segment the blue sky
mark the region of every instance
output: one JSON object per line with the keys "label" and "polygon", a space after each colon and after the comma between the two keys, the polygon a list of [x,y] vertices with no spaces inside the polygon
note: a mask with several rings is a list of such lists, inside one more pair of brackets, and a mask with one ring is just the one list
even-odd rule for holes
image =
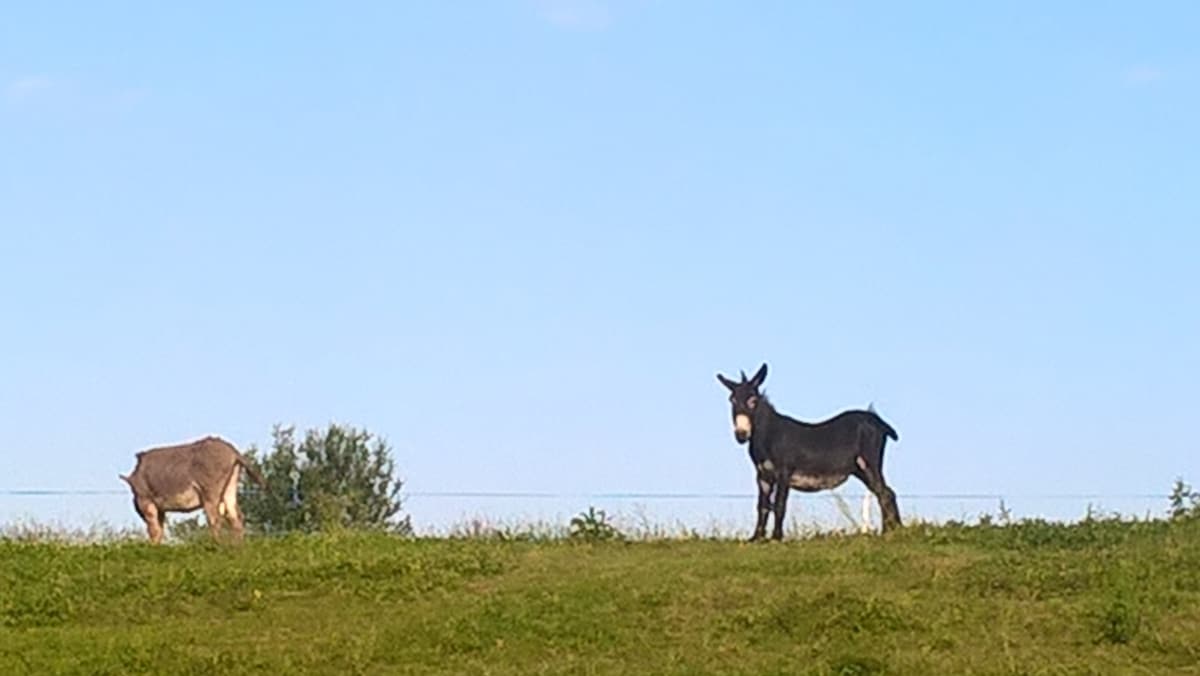
{"label": "blue sky", "polygon": [[498,0],[478,3],[209,3],[202,7],[27,3],[7,9],[0,25],[0,367],[0,452],[7,468],[0,488],[117,488],[137,449],[217,433],[242,446],[267,442],[272,423],[362,425],[389,438],[410,490],[754,492],[750,463],[732,438],[726,394],[713,376],[770,363],[767,389],[780,410],[810,421],[871,402],[900,432],[885,469],[897,492],[1165,492],[1177,474],[1200,482],[1200,456],[1191,426],[1200,407],[1200,270],[1200,52],[1195,4],[1052,3],[721,3]]}

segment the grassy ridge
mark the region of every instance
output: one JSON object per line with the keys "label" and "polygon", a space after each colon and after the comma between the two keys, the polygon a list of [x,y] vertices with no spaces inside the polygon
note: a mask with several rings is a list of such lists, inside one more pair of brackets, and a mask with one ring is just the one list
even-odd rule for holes
{"label": "grassy ridge", "polygon": [[138,543],[83,546],[0,542],[0,673],[364,673],[527,674],[718,673],[911,674],[952,673],[1200,673],[1200,520],[1143,522],[1093,521],[1067,526],[1035,522],[998,526],[913,527],[888,537],[832,537],[763,545],[707,540],[582,544],[564,541],[404,540],[379,535],[349,534],[250,541],[238,548],[201,543],[157,549]]}

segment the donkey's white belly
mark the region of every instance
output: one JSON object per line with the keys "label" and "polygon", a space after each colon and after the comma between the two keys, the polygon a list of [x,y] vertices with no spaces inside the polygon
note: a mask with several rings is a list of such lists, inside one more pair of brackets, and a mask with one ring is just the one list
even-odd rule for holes
{"label": "donkey's white belly", "polygon": [[831,489],[839,486],[847,480],[848,474],[817,475],[807,474],[796,472],[790,476],[790,487],[802,491],[813,492],[823,490]]}

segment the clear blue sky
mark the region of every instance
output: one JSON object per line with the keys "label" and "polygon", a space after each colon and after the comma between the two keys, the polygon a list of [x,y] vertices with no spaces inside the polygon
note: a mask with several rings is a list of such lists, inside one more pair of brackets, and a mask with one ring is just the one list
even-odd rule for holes
{"label": "clear blue sky", "polygon": [[1200,483],[1197,376],[1200,372],[1200,9],[1193,3],[726,3],[517,0],[473,3],[117,3],[16,3],[0,23],[0,438],[4,488],[117,488],[137,449],[217,433],[242,446],[267,442],[272,423],[361,425],[388,437],[410,490],[754,491],[746,450],[733,442],[726,394],[713,375],[771,364],[767,388],[780,410],[810,421],[871,402],[901,432],[885,466],[897,492],[1165,492],[1178,473]]}

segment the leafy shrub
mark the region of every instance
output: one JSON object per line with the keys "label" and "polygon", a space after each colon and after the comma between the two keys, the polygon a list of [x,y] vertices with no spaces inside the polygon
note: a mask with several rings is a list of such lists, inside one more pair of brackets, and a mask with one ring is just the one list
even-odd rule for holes
{"label": "leafy shrub", "polygon": [[345,529],[378,529],[409,535],[412,530],[408,517],[399,518],[401,481],[395,477],[390,446],[382,439],[367,431],[331,423],[325,430],[311,429],[297,442],[294,428],[277,426],[273,430],[272,448],[261,456],[254,447],[245,454],[259,469],[267,483],[266,490],[248,492],[243,501],[248,526],[267,532],[309,532]]}

